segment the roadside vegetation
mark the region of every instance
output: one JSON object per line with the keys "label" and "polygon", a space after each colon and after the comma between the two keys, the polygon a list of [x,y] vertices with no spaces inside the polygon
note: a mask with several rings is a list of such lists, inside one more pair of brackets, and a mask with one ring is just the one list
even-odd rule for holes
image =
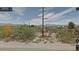
{"label": "roadside vegetation", "polygon": [[18,41],[24,42],[28,42],[33,41],[33,40],[35,37],[35,33],[34,28],[31,27],[30,29],[28,26],[22,25],[24,26],[19,26],[21,27],[17,28],[16,29],[13,33],[13,38]]}
{"label": "roadside vegetation", "polygon": [[35,32],[34,28],[30,27],[29,29],[29,26],[23,25],[15,27],[17,26],[11,26],[5,25],[7,26],[0,27],[0,39],[6,41],[13,41],[11,40],[15,41],[14,40],[23,42],[27,42],[28,40],[28,42],[32,41],[35,37]]}
{"label": "roadside vegetation", "polygon": [[[63,26],[48,26],[48,27],[45,27],[49,31],[49,33],[51,33],[51,34],[53,33],[56,34],[56,37],[58,42],[62,42],[62,43],[68,43],[68,44],[76,44],[76,39],[79,38],[79,27],[72,22],[69,22],[68,25],[63,25]],[[52,40],[55,40],[52,38]],[[52,36],[52,37],[54,37]]]}
{"label": "roadside vegetation", "polygon": [[[33,25],[30,26],[26,25],[3,25],[5,26],[0,26],[0,40],[9,41],[15,41],[26,42],[26,43],[34,41],[34,40],[36,37],[40,39],[40,38],[36,36],[40,36],[36,34],[39,33],[41,34],[41,26],[37,26]],[[73,22],[69,22],[68,26],[50,26],[46,27],[46,28],[52,37],[50,39],[49,37],[51,36],[47,37],[43,37],[43,39],[49,38],[46,40],[50,40],[50,41],[55,39],[52,39],[53,36],[51,35],[52,33],[56,34],[57,41],[59,41],[63,43],[75,44],[77,42],[75,42],[78,37],[79,37],[79,32],[78,34],[79,31],[77,26],[76,28],[76,26]]]}
{"label": "roadside vegetation", "polygon": [[62,27],[58,27],[52,30],[52,32],[55,32],[56,34],[57,39],[58,37],[58,41],[62,42],[63,43],[75,44],[77,42],[75,42],[78,34],[79,34],[79,33],[76,34],[75,34],[77,29],[78,29],[74,23],[73,22],[69,22],[68,26],[62,26],[64,27],[60,26]]}

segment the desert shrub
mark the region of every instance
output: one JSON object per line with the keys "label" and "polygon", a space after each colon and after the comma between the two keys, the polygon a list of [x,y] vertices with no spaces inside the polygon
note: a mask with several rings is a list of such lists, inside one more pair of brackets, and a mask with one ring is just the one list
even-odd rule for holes
{"label": "desert shrub", "polygon": [[60,38],[61,39],[59,40],[65,43],[75,43],[75,37],[74,30],[73,30],[69,32],[70,31],[60,30],[57,35],[59,39]]}
{"label": "desert shrub", "polygon": [[14,37],[13,38],[18,41],[25,41],[23,42],[27,41],[25,42],[29,41],[32,41],[35,37],[35,33],[33,28],[30,28],[25,26],[21,26],[21,27],[16,28],[14,32]]}
{"label": "desert shrub", "polygon": [[8,24],[7,24],[3,26],[0,26],[0,40],[5,39],[11,36],[12,32],[12,26]]}
{"label": "desert shrub", "polygon": [[3,26],[4,37],[6,38],[11,36],[12,32],[12,26],[8,24],[7,24]]}
{"label": "desert shrub", "polygon": [[4,39],[4,33],[1,27],[0,29],[0,40]]}

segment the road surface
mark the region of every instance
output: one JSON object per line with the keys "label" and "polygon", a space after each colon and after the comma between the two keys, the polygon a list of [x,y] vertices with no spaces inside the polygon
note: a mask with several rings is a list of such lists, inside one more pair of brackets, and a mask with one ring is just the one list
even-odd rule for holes
{"label": "road surface", "polygon": [[75,45],[65,44],[60,42],[52,43],[47,43],[45,44],[41,42],[39,43],[33,43],[31,42],[27,44],[25,43],[14,41],[7,42],[1,41],[0,42],[0,51],[75,51]]}

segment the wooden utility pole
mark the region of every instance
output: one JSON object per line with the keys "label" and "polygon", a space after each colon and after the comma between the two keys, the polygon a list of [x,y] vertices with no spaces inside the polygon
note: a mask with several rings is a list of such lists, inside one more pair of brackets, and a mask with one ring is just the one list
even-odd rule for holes
{"label": "wooden utility pole", "polygon": [[44,37],[44,7],[42,7],[42,37]]}

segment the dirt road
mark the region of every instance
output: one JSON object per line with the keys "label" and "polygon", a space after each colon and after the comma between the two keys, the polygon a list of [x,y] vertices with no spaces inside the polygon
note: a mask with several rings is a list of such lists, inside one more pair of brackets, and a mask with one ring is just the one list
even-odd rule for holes
{"label": "dirt road", "polygon": [[41,42],[39,43],[28,43],[28,44],[20,42],[13,41],[9,42],[0,41],[0,50],[5,51],[3,50],[8,51],[75,51],[75,45],[65,44],[59,43],[61,42],[53,43],[54,44],[50,43],[47,43],[45,44]]}

